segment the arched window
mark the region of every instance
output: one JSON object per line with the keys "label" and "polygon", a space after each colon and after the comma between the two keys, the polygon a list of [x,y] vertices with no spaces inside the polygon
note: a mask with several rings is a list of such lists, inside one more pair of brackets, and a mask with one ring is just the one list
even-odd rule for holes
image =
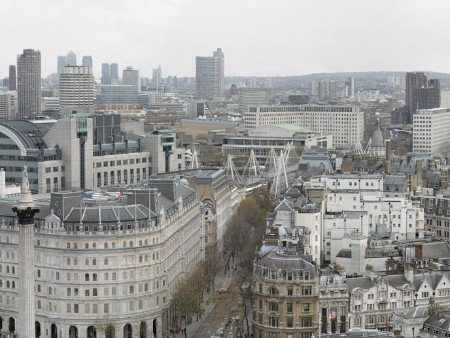
{"label": "arched window", "polygon": [[108,243],[105,242],[104,245],[104,249],[108,249]]}
{"label": "arched window", "polygon": [[85,243],[85,249],[88,249],[89,248],[89,244],[87,243]]}
{"label": "arched window", "polygon": [[104,265],[108,265],[109,263],[108,259],[106,257],[104,260]]}
{"label": "arched window", "polygon": [[95,272],[93,275],[93,281],[97,281],[97,275]]}
{"label": "arched window", "polygon": [[87,272],[85,275],[85,281],[89,281],[89,275]]}
{"label": "arched window", "polygon": [[[38,269],[37,272],[37,276],[40,277],[41,277],[41,270]],[[70,261],[69,259],[69,263],[70,265]]]}
{"label": "arched window", "polygon": [[37,292],[41,292],[41,286],[39,283],[37,286]]}
{"label": "arched window", "polygon": [[142,246],[142,240],[139,241],[139,246]]}
{"label": "arched window", "polygon": [[93,243],[92,247],[95,249],[96,249],[96,243]]}
{"label": "arched window", "polygon": [[116,245],[114,241],[112,244],[112,248],[115,248]]}
{"label": "arched window", "polygon": [[77,259],[75,257],[74,261],[74,265],[77,265]]}
{"label": "arched window", "polygon": [[139,257],[139,263],[142,263],[143,262],[143,258],[141,254]]}
{"label": "arched window", "polygon": [[15,289],[15,281],[12,281],[12,288]]}
{"label": "arched window", "polygon": [[89,264],[89,260],[87,259],[85,259],[85,265],[88,266]]}
{"label": "arched window", "polygon": [[133,247],[133,243],[134,242],[130,241],[129,246],[132,247]]}
{"label": "arched window", "polygon": [[96,259],[94,259],[93,258],[92,265],[96,265]]}
{"label": "arched window", "polygon": [[15,274],[15,267],[13,265],[12,270],[12,274]]}

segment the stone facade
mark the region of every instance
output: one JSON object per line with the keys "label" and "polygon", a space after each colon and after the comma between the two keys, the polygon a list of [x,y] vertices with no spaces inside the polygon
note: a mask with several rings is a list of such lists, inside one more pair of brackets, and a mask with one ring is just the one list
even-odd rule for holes
{"label": "stone facade", "polygon": [[[254,263],[252,284],[253,324],[253,333],[255,338],[282,338],[286,337],[293,338],[319,337],[319,280],[318,271],[311,261],[311,257],[303,254],[302,250],[297,251],[293,243],[289,244],[282,239],[277,245],[270,243],[262,248]],[[278,231],[275,227],[274,232]]]}
{"label": "stone facade", "polygon": [[[53,213],[35,221],[35,301],[37,337],[128,337],[161,337],[168,327],[162,324],[166,320],[172,290],[181,277],[196,266],[204,258],[203,241],[203,216],[194,190],[174,183],[171,188],[178,190],[174,199],[161,187],[161,193],[149,194],[150,208],[140,204],[117,204],[73,206],[63,209],[61,219]],[[19,232],[16,218],[11,215],[3,216],[0,228],[0,315],[2,322],[2,334],[10,331],[10,321],[14,322],[14,332],[18,331],[21,324],[18,320],[18,284],[20,280],[18,254]],[[105,335],[104,329],[110,324],[115,334]],[[68,198],[62,203],[71,203]]]}

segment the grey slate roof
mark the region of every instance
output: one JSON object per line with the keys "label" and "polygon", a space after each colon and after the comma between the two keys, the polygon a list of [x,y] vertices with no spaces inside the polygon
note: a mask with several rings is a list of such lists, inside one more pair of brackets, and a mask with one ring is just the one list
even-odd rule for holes
{"label": "grey slate roof", "polygon": [[445,242],[433,242],[431,243],[423,243],[422,248],[423,249],[422,253],[422,257],[425,258],[433,259],[446,258],[450,257],[450,250],[449,245]]}
{"label": "grey slate roof", "polygon": [[306,260],[305,258],[297,255],[285,255],[281,254],[274,250],[269,253],[261,258],[259,261],[259,265],[264,266],[270,268],[274,266],[278,269],[293,270],[308,270],[312,273],[315,273],[316,269],[314,265]]}
{"label": "grey slate roof", "polygon": [[385,277],[388,279],[388,284],[397,289],[401,289],[405,284],[408,285],[410,285],[409,281],[403,276],[405,275],[389,275]]}
{"label": "grey slate roof", "polygon": [[450,331],[450,315],[440,315],[437,313],[435,313],[428,319],[424,322],[424,329],[429,328],[437,331],[442,334],[449,333]]}
{"label": "grey slate roof", "polygon": [[345,281],[348,287],[350,293],[351,292],[355,289],[360,288],[366,290],[374,286],[375,285],[371,278],[367,277],[358,277],[356,278],[347,278]]}

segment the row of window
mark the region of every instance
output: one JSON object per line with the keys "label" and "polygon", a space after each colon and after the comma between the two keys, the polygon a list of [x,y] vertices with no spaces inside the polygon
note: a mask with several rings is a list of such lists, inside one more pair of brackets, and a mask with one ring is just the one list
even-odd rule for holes
{"label": "row of window", "polygon": [[[268,303],[269,311],[276,312],[278,312],[280,308],[282,308],[284,304],[283,303],[275,302],[270,302]],[[294,307],[294,303],[290,302],[285,303],[285,312],[289,314],[293,313]],[[310,312],[311,310],[311,304],[309,303],[302,303],[301,306],[303,312]],[[259,299],[258,306],[258,310],[262,311],[263,309],[263,301]]]}
{"label": "row of window", "polygon": [[57,172],[62,171],[60,172],[65,172],[65,166],[60,166],[62,167],[55,166],[57,167],[46,167],[45,169],[45,173]]}
{"label": "row of window", "polygon": [[[142,158],[131,159],[112,161],[103,161],[94,163],[94,168],[98,168],[111,166],[111,167],[123,165],[127,165],[140,164],[142,160],[142,163],[147,163],[147,160],[146,156]],[[148,160],[151,164],[152,161],[151,156]]]}
{"label": "row of window", "polygon": [[[85,314],[94,313],[99,313],[100,309],[102,309],[104,314],[113,313],[118,313],[118,308],[120,305],[117,301],[112,303],[96,304],[86,304],[70,303],[66,303],[66,313],[76,313],[74,314],[82,313],[83,308]],[[144,310],[144,302],[142,299],[137,301],[133,301],[123,302],[122,305],[121,313],[131,312],[138,310]],[[45,310],[52,312],[58,312],[58,305],[51,302],[48,302],[46,309],[42,306],[42,301],[37,299],[37,310]],[[159,306],[160,304],[160,297],[156,295],[154,305]],[[7,299],[8,305],[15,305],[15,299],[10,300],[9,297]],[[153,307],[150,301],[147,301],[146,309]],[[162,304],[166,304],[166,297],[162,297]],[[0,303],[2,303],[2,299],[0,294]]]}
{"label": "row of window", "polygon": [[[298,295],[305,296],[313,295],[312,294],[312,286],[310,285],[304,285],[306,286],[301,286],[299,289]],[[277,287],[273,286],[271,286],[268,290],[270,295],[282,295]],[[294,293],[294,287],[292,286],[287,286],[286,289],[286,295],[289,296],[293,296],[298,294]],[[263,286],[260,282],[260,284],[258,284],[258,289],[259,293],[263,293]]]}
{"label": "row of window", "polygon": [[[285,326],[288,328],[293,328],[296,326],[302,327],[303,328],[312,327],[313,321],[313,317],[311,316],[300,316],[296,322],[294,316],[287,316],[285,319]],[[279,317],[270,315],[268,318],[268,325],[272,327],[280,327],[280,322]],[[262,314],[258,314],[258,322],[259,324],[263,324],[263,318],[264,318]]]}

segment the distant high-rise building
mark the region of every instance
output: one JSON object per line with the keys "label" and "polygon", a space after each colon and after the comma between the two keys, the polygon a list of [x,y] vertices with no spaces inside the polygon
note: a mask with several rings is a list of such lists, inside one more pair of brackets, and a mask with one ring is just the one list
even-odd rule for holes
{"label": "distant high-rise building", "polygon": [[109,63],[102,63],[101,82],[102,85],[110,85],[111,83],[111,67]]}
{"label": "distant high-rise building", "polygon": [[59,74],[60,69],[66,66],[67,64],[67,57],[65,56],[58,56],[57,59],[57,71]]}
{"label": "distant high-rise building", "polygon": [[31,119],[41,115],[41,55],[40,51],[29,49],[24,49],[22,54],[17,55],[17,74],[18,72],[17,80],[18,102],[18,118],[26,118]]}
{"label": "distant high-rise building", "polygon": [[440,107],[440,82],[436,79],[431,79],[427,82],[427,76],[421,72],[416,73],[408,72],[406,75],[406,91],[405,96],[406,106],[409,112],[409,120],[404,122],[413,123],[413,116],[417,109],[431,109]]}
{"label": "distant high-rise building", "polygon": [[158,66],[158,68],[153,69],[152,73],[152,77],[153,87],[158,91],[161,85],[162,79],[162,71],[161,66]]}
{"label": "distant high-rise building", "polygon": [[123,70],[122,75],[122,85],[132,85],[137,87],[138,91],[140,91],[140,85],[139,70],[133,69],[132,67],[128,66]]}
{"label": "distant high-rise building", "polygon": [[354,99],[355,95],[355,78],[350,76],[345,84],[345,95],[347,98]]}
{"label": "distant high-rise building", "polygon": [[430,79],[427,83],[427,87],[418,88],[416,89],[417,109],[429,109],[436,108],[440,107],[441,101],[440,81],[437,79]]}
{"label": "distant high-rise building", "polygon": [[323,80],[318,83],[318,92],[319,100],[332,100],[336,99],[336,85],[335,81],[325,80]]}
{"label": "distant high-rise building", "polygon": [[388,76],[387,80],[388,84],[391,88],[398,88],[404,90],[405,90],[406,82],[406,77],[404,76],[397,76],[393,75],[395,76]]}
{"label": "distant high-rise building", "polygon": [[249,107],[254,106],[262,106],[269,105],[270,101],[270,89],[262,88],[238,88],[239,100],[239,113],[243,115],[247,112]]}
{"label": "distant high-rise building", "polygon": [[76,66],[77,64],[77,59],[76,54],[72,51],[70,51],[67,55],[66,65],[69,66]]}
{"label": "distant high-rise building", "polygon": [[93,63],[92,56],[83,56],[82,61],[82,66],[84,67],[88,67],[93,68]]}
{"label": "distant high-rise building", "polygon": [[61,110],[62,115],[70,114],[73,111],[77,111],[77,113],[85,113],[89,114],[94,112],[94,79],[91,67],[75,66],[67,66],[62,68],[59,75],[59,94]]}
{"label": "distant high-rise building", "polygon": [[224,55],[221,49],[219,48],[214,52],[212,57],[196,57],[196,80],[197,98],[210,99],[214,99],[219,97],[223,97],[224,81]]}
{"label": "distant high-rise building", "polygon": [[17,99],[16,92],[12,91],[7,91],[5,92],[0,92],[0,121],[3,122],[15,118],[15,112]]}
{"label": "distant high-rise building", "polygon": [[312,81],[311,84],[310,94],[313,96],[318,96],[318,82],[316,81]]}
{"label": "distant high-rise building", "polygon": [[9,68],[9,76],[8,87],[10,91],[15,91],[17,90],[16,79],[16,66],[14,65],[10,65]]}
{"label": "distant high-rise building", "polygon": [[416,89],[418,88],[425,87],[427,83],[427,78],[425,74],[421,72],[415,73],[409,71],[406,75],[406,83],[405,102],[409,112],[409,123],[413,123],[413,116],[417,109]]}
{"label": "distant high-rise building", "polygon": [[110,73],[111,79],[111,83],[112,85],[116,85],[120,84],[119,77],[119,68],[117,63],[111,63]]}

